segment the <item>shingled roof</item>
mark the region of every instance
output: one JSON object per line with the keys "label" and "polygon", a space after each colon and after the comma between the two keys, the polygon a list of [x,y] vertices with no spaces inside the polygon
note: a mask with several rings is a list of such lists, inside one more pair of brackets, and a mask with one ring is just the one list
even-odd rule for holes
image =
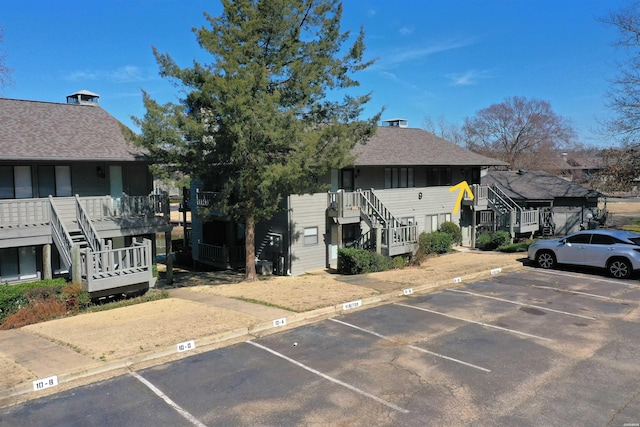
{"label": "shingled roof", "polygon": [[468,166],[505,166],[509,164],[507,163],[477,154],[455,144],[438,137],[422,129],[385,126],[378,127],[376,133],[366,144],[356,146],[352,152],[356,157],[356,166],[380,166],[384,165],[395,166],[418,166],[422,165],[431,166],[461,165]]}
{"label": "shingled roof", "polygon": [[508,196],[515,200],[540,201],[547,201],[559,198],[596,198],[603,195],[598,192],[542,171],[491,171],[481,178],[481,183],[487,185],[497,184]]}
{"label": "shingled roof", "polygon": [[143,161],[147,160],[143,152],[126,139],[126,134],[132,132],[99,106],[75,105],[70,104],[20,100],[0,98],[0,160],[62,161],[85,161],[90,160],[113,161]]}

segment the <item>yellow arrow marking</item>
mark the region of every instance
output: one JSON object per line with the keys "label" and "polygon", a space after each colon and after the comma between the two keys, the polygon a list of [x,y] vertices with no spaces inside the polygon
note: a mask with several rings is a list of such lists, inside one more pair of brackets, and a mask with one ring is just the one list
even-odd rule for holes
{"label": "yellow arrow marking", "polygon": [[466,181],[463,181],[452,187],[449,190],[450,192],[459,191],[456,203],[455,204],[453,212],[455,215],[459,211],[461,203],[463,197],[465,192],[467,193],[469,199],[473,200],[474,198],[473,194],[470,187]]}

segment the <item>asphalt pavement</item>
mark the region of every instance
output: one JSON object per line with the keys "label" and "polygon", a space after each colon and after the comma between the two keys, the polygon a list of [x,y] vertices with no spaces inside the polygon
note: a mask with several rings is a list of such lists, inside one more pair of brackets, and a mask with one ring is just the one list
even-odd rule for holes
{"label": "asphalt pavement", "polygon": [[[240,319],[248,315],[262,320],[257,324],[253,321],[237,328],[237,319],[228,318],[229,328],[221,328],[222,332],[167,347],[161,347],[150,351],[141,349],[133,355],[119,360],[102,361],[86,356],[64,342],[55,342],[25,328],[0,332],[0,376],[4,377],[0,383],[0,407],[8,406],[136,370],[183,358],[195,353],[194,348],[199,353],[244,341],[249,337],[264,336],[277,331],[336,316],[349,311],[396,301],[402,294],[402,289],[360,300],[356,305],[341,304],[301,313],[294,313],[274,307],[213,295],[193,293],[181,288],[168,290],[171,299],[195,301],[206,305],[209,314],[219,311],[236,313]],[[476,278],[498,274],[503,270],[515,271],[522,268],[521,264],[512,262],[502,268],[473,271],[460,267],[465,272],[462,282],[468,277]],[[452,278],[443,282],[434,282],[415,291],[421,294],[426,294],[446,286],[450,287],[461,278]],[[109,329],[116,339],[127,340],[127,332],[132,328],[131,324],[123,323],[118,327]],[[364,275],[358,277],[358,286],[367,287],[368,279],[372,282],[369,287],[374,289],[376,279],[369,279]],[[178,328],[182,326],[168,320],[161,328]],[[200,320],[205,323],[208,318],[204,317]],[[95,335],[95,339],[100,339],[100,335]]]}

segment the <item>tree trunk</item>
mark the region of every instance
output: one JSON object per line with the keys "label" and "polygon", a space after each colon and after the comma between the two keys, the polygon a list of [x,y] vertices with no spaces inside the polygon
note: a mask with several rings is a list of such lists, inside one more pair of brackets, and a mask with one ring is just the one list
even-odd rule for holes
{"label": "tree trunk", "polygon": [[245,254],[246,258],[245,265],[245,280],[250,281],[254,281],[256,278],[255,255],[255,222],[253,217],[247,217],[245,225]]}

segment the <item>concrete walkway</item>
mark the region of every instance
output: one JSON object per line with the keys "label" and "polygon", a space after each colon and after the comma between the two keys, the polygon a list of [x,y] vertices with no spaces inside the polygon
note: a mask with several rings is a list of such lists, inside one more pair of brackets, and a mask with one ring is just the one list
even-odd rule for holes
{"label": "concrete walkway", "polygon": [[207,304],[214,307],[222,308],[236,312],[253,316],[266,321],[285,317],[294,313],[283,309],[243,301],[224,297],[202,292],[194,292],[186,288],[169,289],[169,295],[173,298],[177,298]]}

